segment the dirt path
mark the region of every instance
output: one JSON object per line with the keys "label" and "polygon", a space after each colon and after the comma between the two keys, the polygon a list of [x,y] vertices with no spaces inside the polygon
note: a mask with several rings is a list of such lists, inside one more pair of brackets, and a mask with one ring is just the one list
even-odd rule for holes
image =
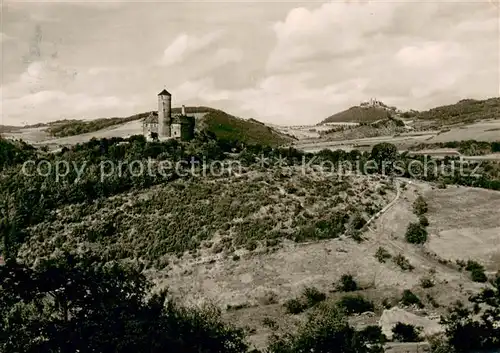
{"label": "dirt path", "polygon": [[[434,268],[447,276],[460,278],[463,282],[468,283],[472,282],[470,278],[452,266],[444,264],[434,257],[425,253],[422,247],[410,244],[403,243],[402,238],[393,238],[391,234],[401,234],[411,220],[407,219],[398,219],[394,216],[398,211],[396,206],[402,201],[401,196],[405,193],[401,191],[401,183],[406,182],[397,180],[397,194],[393,201],[387,205],[384,209],[380,211],[378,216],[376,215],[370,219],[368,224],[377,221],[375,228],[369,227],[366,234],[371,236],[371,238],[375,240],[374,244],[371,248],[382,246],[389,248],[406,256],[410,256],[419,261],[422,266]],[[411,184],[411,181],[407,183]]]}
{"label": "dirt path", "polygon": [[369,229],[371,230],[369,226],[373,221],[377,219],[384,214],[393,206],[394,206],[399,199],[401,195],[401,191],[400,182],[396,180],[396,185],[397,193],[394,199],[388,204],[380,211],[373,216],[366,222],[365,226]]}

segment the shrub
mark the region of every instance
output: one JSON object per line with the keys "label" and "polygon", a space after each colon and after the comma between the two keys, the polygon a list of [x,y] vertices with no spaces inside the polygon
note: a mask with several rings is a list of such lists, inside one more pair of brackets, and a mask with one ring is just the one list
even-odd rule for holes
{"label": "shrub", "polygon": [[471,271],[471,279],[475,282],[483,283],[487,282],[488,279],[484,271],[485,270],[475,269]]}
{"label": "shrub", "polygon": [[275,320],[269,317],[265,317],[262,321],[262,324],[267,327],[273,330],[277,328],[276,322]]}
{"label": "shrub", "polygon": [[294,298],[295,299],[290,299],[285,302],[284,306],[287,312],[294,315],[299,314],[301,313],[307,309],[307,305],[298,299]]}
{"label": "shrub", "polygon": [[484,271],[485,271],[483,266],[477,262],[473,260],[468,260],[465,266],[465,269],[471,273],[471,279],[475,282],[483,283],[487,282],[487,277]]}
{"label": "shrub", "polygon": [[429,222],[426,216],[425,215],[421,215],[420,217],[419,215],[419,224],[424,227],[425,227],[429,226]]}
{"label": "shrub", "polygon": [[345,311],[348,314],[361,313],[369,311],[374,311],[374,304],[364,298],[360,295],[348,295],[341,298],[341,300],[337,303],[338,307]]}
{"label": "shrub", "polygon": [[362,215],[358,213],[356,213],[353,217],[351,224],[354,230],[359,230],[363,228],[366,223],[366,221]]}
{"label": "shrub", "polygon": [[306,322],[302,323],[298,328],[296,334],[291,334],[273,335],[269,346],[266,351],[270,353],[287,353],[310,352],[322,353],[337,352],[351,352],[368,353],[383,352],[381,345],[375,341],[371,341],[372,338],[380,342],[380,338],[375,330],[370,329],[362,333],[355,330],[349,323],[341,311],[339,311],[336,307],[321,305],[308,317]]}
{"label": "shrub", "polygon": [[380,326],[372,325],[366,327],[359,332],[359,335],[363,341],[373,343],[377,343],[384,344],[387,340],[386,336],[384,335]]}
{"label": "shrub", "polygon": [[429,294],[427,294],[426,297],[430,304],[435,308],[439,308],[440,306],[438,302],[436,301],[434,297]]}
{"label": "shrub", "polygon": [[406,324],[399,322],[392,328],[393,336],[393,340],[399,342],[417,342],[421,341],[420,335],[421,329],[420,327],[416,327],[413,325]]}
{"label": "shrub", "polygon": [[398,254],[397,256],[393,258],[394,261],[402,270],[407,271],[412,271],[414,268],[415,267],[411,265],[408,259],[403,256],[402,254]]}
{"label": "shrub", "polygon": [[426,242],[427,238],[427,231],[421,224],[417,223],[410,223],[407,229],[405,237],[408,242],[414,244],[422,244]]}
{"label": "shrub", "polygon": [[384,248],[383,247],[379,247],[376,252],[375,255],[375,256],[380,263],[384,263],[393,256]]}
{"label": "shrub", "polygon": [[404,290],[403,293],[400,303],[406,306],[416,305],[420,308],[423,308],[424,306],[420,299],[414,293],[409,290]]}
{"label": "shrub", "polygon": [[420,281],[420,286],[423,288],[430,288],[434,286],[434,283],[432,279],[428,277],[422,277]]}
{"label": "shrub", "polygon": [[311,307],[315,305],[320,302],[324,301],[326,299],[326,295],[325,294],[314,287],[306,287],[303,292],[302,295],[305,300],[307,304],[307,307]]}
{"label": "shrub", "polygon": [[428,207],[427,203],[423,197],[422,196],[418,196],[413,205],[414,213],[419,216],[424,214],[428,211]]}
{"label": "shrub", "polygon": [[346,292],[350,292],[358,290],[358,286],[352,275],[347,274],[343,274],[337,287],[338,292],[339,291]]}
{"label": "shrub", "polygon": [[484,271],[484,267],[480,264],[477,262],[473,260],[468,260],[466,264],[465,265],[465,269],[468,271],[472,271],[477,270]]}

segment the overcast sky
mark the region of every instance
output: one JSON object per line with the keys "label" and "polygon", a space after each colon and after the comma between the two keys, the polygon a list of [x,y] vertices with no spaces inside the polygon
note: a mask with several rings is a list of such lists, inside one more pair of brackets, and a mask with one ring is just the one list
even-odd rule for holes
{"label": "overcast sky", "polygon": [[157,93],[165,87],[173,94],[173,105],[205,105],[221,109],[238,116],[279,124],[300,124],[315,123],[332,114],[373,97],[403,109],[424,109],[455,102],[464,98],[483,98],[499,96],[499,9],[494,0],[473,2],[343,1],[241,1],[115,2],[63,1],[25,2],[4,0],[0,36],[2,51],[2,102],[0,124],[17,125],[67,118],[85,119],[128,115],[156,109]]}

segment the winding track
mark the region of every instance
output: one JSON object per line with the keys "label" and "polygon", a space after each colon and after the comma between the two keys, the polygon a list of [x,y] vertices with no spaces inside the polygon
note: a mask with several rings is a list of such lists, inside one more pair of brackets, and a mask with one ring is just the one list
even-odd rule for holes
{"label": "winding track", "polygon": [[417,259],[423,263],[433,267],[438,270],[454,277],[457,276],[462,280],[466,282],[472,282],[472,280],[467,276],[453,267],[440,262],[435,258],[431,256],[420,253],[420,248],[416,246],[408,246],[404,248],[398,244],[396,240],[391,239],[385,230],[385,224],[382,220],[382,228],[375,230],[368,226],[371,223],[375,220],[381,219],[383,215],[393,207],[400,199],[401,194],[402,194],[399,180],[397,180],[397,195],[393,200],[367,222],[367,228],[375,237],[375,244],[369,249],[383,245],[398,251],[403,254],[407,254]]}

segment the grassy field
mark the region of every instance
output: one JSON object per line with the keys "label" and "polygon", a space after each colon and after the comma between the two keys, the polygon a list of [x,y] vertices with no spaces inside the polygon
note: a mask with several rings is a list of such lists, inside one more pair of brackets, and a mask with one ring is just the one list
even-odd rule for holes
{"label": "grassy field", "polygon": [[498,237],[500,233],[500,220],[498,216],[498,205],[500,205],[500,192],[477,189],[451,187],[445,190],[433,190],[428,192],[426,196],[429,201],[429,211],[430,230],[432,234],[428,245],[430,250],[438,254],[443,258],[454,261],[459,260],[467,260],[471,258],[479,261],[492,271],[500,268],[500,243]]}

